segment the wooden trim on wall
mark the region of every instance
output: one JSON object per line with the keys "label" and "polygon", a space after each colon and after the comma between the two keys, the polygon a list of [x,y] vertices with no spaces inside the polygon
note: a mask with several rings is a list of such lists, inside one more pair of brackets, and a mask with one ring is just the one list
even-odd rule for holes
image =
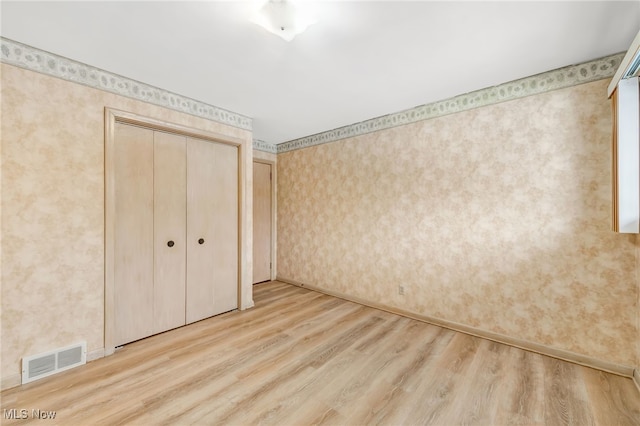
{"label": "wooden trim on wall", "polygon": [[105,352],[104,348],[100,348],[95,350],[87,352],[86,360],[87,362],[91,362],[104,357],[105,356]]}
{"label": "wooden trim on wall", "polygon": [[237,157],[238,165],[238,214],[237,222],[238,230],[238,281],[237,304],[239,310],[245,309],[243,302],[244,290],[244,281],[248,277],[242,272],[247,270],[248,262],[247,255],[244,251],[244,243],[248,237],[247,229],[246,208],[247,204],[246,195],[247,193],[246,188],[247,184],[246,173],[246,165],[244,159],[246,155],[246,146],[242,143],[238,145]]}
{"label": "wooden trim on wall", "polygon": [[104,297],[104,350],[105,356],[113,354],[115,350],[114,338],[115,330],[115,297],[114,286],[115,264],[115,175],[115,158],[114,154],[115,142],[115,127],[117,112],[107,108],[105,111],[105,150],[104,154],[105,162],[104,166],[105,186],[104,202],[105,216],[104,218],[105,222],[105,267],[104,272],[105,276]]}
{"label": "wooden trim on wall", "polygon": [[235,137],[185,126],[111,108],[105,108],[105,162],[104,166],[105,180],[105,243],[104,332],[104,357],[113,354],[115,350],[114,338],[115,330],[115,306],[114,287],[115,247],[114,241],[115,229],[115,181],[114,177],[115,161],[113,154],[115,141],[115,126],[116,122],[139,126],[159,131],[163,131],[234,146],[238,147],[238,258],[239,262],[238,281],[238,309],[243,310],[253,306],[251,294],[246,295],[244,289],[251,292],[252,287],[246,284],[252,280],[247,272],[248,258],[247,250],[251,251],[246,241],[248,236],[247,205],[248,181],[246,177],[247,163],[252,158],[252,151],[251,142]]}
{"label": "wooden trim on wall", "polygon": [[[191,137],[238,146],[243,145],[244,141],[239,138],[213,132],[198,129],[148,117],[137,114],[110,108],[105,108],[105,118],[113,120],[112,126],[114,126],[116,121],[121,123],[141,126],[155,130],[164,131],[179,134],[184,136]],[[106,123],[110,123],[108,120]]]}
{"label": "wooden trim on wall", "polygon": [[249,228],[249,217],[253,212],[247,207],[253,204],[248,200],[253,198],[253,188],[252,184],[253,180],[248,178],[248,174],[252,172],[252,164],[253,156],[252,139],[239,144],[239,172],[240,176],[239,187],[239,231],[238,236],[240,263],[238,300],[238,310],[245,310],[254,307],[253,295],[252,276],[252,269],[249,267],[251,263],[253,247],[250,243],[250,236],[252,236],[252,229]]}
{"label": "wooden trim on wall", "polygon": [[572,352],[528,341],[507,336],[454,322],[412,312],[367,300],[361,298],[303,283],[280,276],[276,280],[286,283],[305,288],[335,297],[384,311],[431,324],[485,339],[515,347],[532,352],[607,372],[630,378],[634,378],[634,369],[631,367],[609,362]]}
{"label": "wooden trim on wall", "polygon": [[22,377],[20,372],[15,374],[7,375],[2,377],[0,383],[0,391],[4,391],[4,390],[20,386],[22,383]]}
{"label": "wooden trim on wall", "polygon": [[622,77],[627,72],[633,61],[640,53],[640,30],[635,37],[625,55],[621,61],[608,87],[608,96],[611,97]]}
{"label": "wooden trim on wall", "polygon": [[616,89],[612,94],[612,155],[611,159],[612,163],[612,172],[611,176],[612,182],[612,230],[615,232],[619,232],[618,196],[618,150],[617,131],[618,127],[617,118],[617,98],[618,94]]}
{"label": "wooden trim on wall", "polygon": [[277,271],[277,193],[277,172],[276,161],[254,158],[253,162],[271,165],[271,181],[271,263],[272,265],[270,277],[272,281],[276,279]]}

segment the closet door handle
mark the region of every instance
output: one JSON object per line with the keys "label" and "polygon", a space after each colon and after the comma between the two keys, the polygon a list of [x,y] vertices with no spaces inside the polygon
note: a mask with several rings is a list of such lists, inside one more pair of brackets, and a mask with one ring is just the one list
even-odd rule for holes
{"label": "closet door handle", "polygon": [[171,240],[167,242],[167,246],[169,247],[173,247],[175,243],[173,243],[175,242]]}
{"label": "closet door handle", "polygon": [[205,240],[202,238],[201,237],[198,241],[198,242],[200,245],[204,244]]}

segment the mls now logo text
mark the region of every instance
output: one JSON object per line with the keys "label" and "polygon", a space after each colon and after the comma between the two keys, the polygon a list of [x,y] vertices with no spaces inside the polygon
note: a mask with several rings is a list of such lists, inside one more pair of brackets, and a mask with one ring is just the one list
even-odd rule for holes
{"label": "mls now logo text", "polygon": [[30,418],[35,419],[54,419],[56,416],[56,411],[48,411],[37,409],[22,409],[14,408],[12,409],[3,409],[3,418],[7,420],[12,419],[17,419],[17,420]]}

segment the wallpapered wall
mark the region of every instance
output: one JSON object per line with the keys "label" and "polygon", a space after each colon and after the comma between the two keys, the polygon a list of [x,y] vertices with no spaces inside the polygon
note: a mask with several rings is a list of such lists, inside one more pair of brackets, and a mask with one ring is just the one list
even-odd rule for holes
{"label": "wallpapered wall", "polygon": [[[278,154],[278,276],[371,301],[627,366],[640,366],[638,348],[638,285],[636,275],[636,236],[610,232],[610,104],[606,97],[607,80],[602,80],[325,144]],[[404,286],[405,296],[399,295],[398,285]]]}
{"label": "wallpapered wall", "polygon": [[[115,108],[162,120],[243,139],[247,147],[251,147],[251,132],[11,66],[2,63],[1,97],[2,121],[2,294],[2,352],[1,370],[4,388],[19,381],[20,358],[86,340],[89,353],[99,353],[104,343],[104,106]],[[250,275],[243,303],[252,305]],[[251,171],[251,155],[245,161],[245,169]],[[247,173],[247,188],[251,189],[252,173]],[[251,229],[251,215],[247,215],[248,229]],[[251,196],[246,200],[250,212]]]}

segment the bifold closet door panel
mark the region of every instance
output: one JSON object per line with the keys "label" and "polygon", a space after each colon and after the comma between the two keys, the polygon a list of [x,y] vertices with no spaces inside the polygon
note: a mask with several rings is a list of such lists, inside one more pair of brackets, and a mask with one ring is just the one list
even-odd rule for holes
{"label": "bifold closet door panel", "polygon": [[215,209],[216,213],[213,224],[213,230],[216,243],[214,247],[214,283],[215,287],[214,304],[215,314],[229,311],[238,308],[238,299],[239,239],[238,182],[239,178],[238,169],[239,158],[237,146],[221,144],[214,144],[216,153],[215,158],[214,177],[216,184],[212,188],[216,202]]}
{"label": "bifold closet door panel", "polygon": [[154,333],[159,333],[185,324],[186,247],[186,137],[157,131],[154,134],[154,284]]}
{"label": "bifold closet door panel", "polygon": [[187,279],[186,292],[187,296],[186,321],[190,323],[230,310],[237,308],[237,284],[238,253],[237,234],[238,224],[237,210],[238,160],[236,147],[197,139],[187,138]]}
{"label": "bifold closet door panel", "polygon": [[188,139],[187,144],[187,271],[186,296],[187,300],[186,311],[186,322],[191,323],[214,315],[213,305],[214,295],[214,252],[213,219],[216,214],[215,208],[216,202],[213,196],[212,187],[216,184],[214,171],[215,157],[215,151],[211,142]]}
{"label": "bifold closet door panel", "polygon": [[154,150],[153,131],[135,126],[116,123],[114,143],[114,170],[115,214],[117,224],[114,231],[115,258],[114,285],[115,322],[114,341],[116,346],[146,337],[153,334],[153,276],[154,272],[153,239],[154,232],[153,225],[153,158]]}

